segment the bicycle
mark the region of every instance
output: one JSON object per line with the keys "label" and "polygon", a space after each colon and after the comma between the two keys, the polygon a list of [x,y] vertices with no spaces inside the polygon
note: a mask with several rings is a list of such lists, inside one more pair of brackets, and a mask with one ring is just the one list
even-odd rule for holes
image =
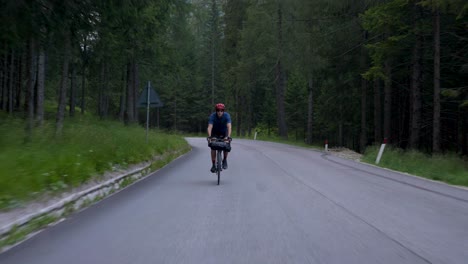
{"label": "bicycle", "polygon": [[217,174],[218,182],[217,180],[217,185],[221,184],[220,183],[220,175],[222,170],[222,152],[225,151],[228,146],[232,140],[231,138],[227,139],[214,137],[207,137],[208,145],[212,150],[216,150],[216,161],[215,159],[216,168],[215,173]]}

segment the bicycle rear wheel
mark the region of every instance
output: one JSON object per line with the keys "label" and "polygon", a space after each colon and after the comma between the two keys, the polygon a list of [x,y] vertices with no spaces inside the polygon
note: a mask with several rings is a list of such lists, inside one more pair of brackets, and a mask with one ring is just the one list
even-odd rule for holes
{"label": "bicycle rear wheel", "polygon": [[219,150],[217,150],[217,172],[218,180],[217,185],[221,184],[220,183],[220,175],[222,168],[221,151]]}

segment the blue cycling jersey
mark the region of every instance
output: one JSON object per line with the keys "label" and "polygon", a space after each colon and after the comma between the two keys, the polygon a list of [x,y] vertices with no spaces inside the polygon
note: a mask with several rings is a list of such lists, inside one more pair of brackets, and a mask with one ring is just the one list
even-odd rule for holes
{"label": "blue cycling jersey", "polygon": [[224,112],[222,116],[220,117],[217,116],[216,112],[215,112],[210,115],[208,123],[213,125],[212,132],[212,136],[224,136],[224,137],[228,136],[227,133],[227,124],[231,124],[231,119],[229,113],[225,112]]}

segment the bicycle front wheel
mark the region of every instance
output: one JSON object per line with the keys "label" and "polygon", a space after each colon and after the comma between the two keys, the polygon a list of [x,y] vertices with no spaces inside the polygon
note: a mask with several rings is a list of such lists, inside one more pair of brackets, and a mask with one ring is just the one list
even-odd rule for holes
{"label": "bicycle front wheel", "polygon": [[222,168],[221,152],[219,149],[217,152],[217,171],[218,181],[217,183],[219,186],[220,182],[220,175]]}

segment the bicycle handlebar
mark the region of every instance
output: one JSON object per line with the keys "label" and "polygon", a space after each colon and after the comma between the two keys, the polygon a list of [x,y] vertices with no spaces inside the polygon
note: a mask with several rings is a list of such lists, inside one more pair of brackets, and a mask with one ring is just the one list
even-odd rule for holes
{"label": "bicycle handlebar", "polygon": [[231,142],[232,140],[232,138],[230,137],[223,138],[213,137],[207,137],[207,141],[210,142],[218,141],[221,142]]}

